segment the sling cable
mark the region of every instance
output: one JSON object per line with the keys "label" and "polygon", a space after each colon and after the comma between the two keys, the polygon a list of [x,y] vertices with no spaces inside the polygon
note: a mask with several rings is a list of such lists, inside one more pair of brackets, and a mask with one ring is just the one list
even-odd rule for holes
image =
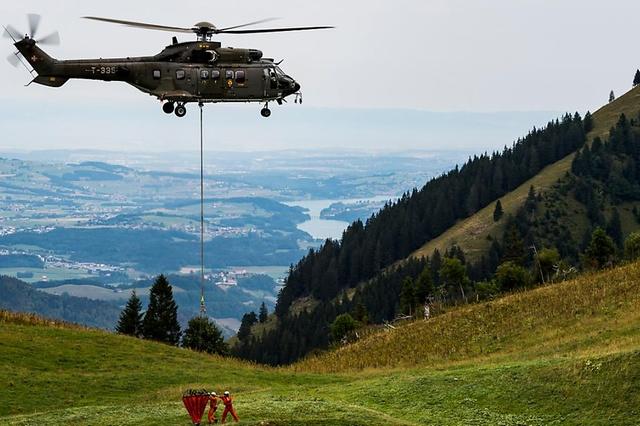
{"label": "sling cable", "polygon": [[204,294],[205,277],[204,268],[205,268],[204,263],[204,172],[203,149],[203,103],[199,102],[200,114],[200,281],[201,287],[200,310],[200,316],[206,316],[206,310]]}

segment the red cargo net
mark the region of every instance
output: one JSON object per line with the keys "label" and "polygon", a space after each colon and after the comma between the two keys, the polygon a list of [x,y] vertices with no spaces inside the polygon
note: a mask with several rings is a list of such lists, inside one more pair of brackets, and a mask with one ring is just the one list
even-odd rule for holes
{"label": "red cargo net", "polygon": [[209,394],[205,391],[199,391],[195,392],[190,390],[184,393],[182,399],[185,406],[194,425],[199,425],[201,421],[209,399]]}

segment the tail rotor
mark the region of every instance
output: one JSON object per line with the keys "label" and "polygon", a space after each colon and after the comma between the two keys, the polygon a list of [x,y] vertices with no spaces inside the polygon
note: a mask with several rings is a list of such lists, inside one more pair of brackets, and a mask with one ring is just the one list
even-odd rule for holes
{"label": "tail rotor", "polygon": [[[41,20],[41,15],[31,13],[27,15],[27,19],[29,27],[29,33],[23,33],[19,31],[14,27],[10,25],[4,27],[3,37],[12,39],[15,44],[21,40],[32,40],[33,43],[44,45],[60,45],[60,37],[58,31],[55,31],[39,39],[35,38],[39,28]],[[8,62],[16,68],[22,60],[19,52],[15,52],[7,57]]]}
{"label": "tail rotor", "polygon": [[27,15],[27,17],[29,25],[29,31],[30,38],[34,39],[40,24],[41,17],[40,15],[31,13]]}

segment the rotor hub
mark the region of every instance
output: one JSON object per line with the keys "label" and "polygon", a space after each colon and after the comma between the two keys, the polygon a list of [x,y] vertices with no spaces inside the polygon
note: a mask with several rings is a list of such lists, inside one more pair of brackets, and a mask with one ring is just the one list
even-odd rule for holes
{"label": "rotor hub", "polygon": [[196,28],[200,30],[209,30],[213,31],[217,29],[216,28],[212,23],[204,21],[197,23],[193,26]]}

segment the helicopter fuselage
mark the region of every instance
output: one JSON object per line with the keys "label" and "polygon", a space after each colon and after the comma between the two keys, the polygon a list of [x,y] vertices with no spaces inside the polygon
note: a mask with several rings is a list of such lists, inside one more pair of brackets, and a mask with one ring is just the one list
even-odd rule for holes
{"label": "helicopter fuselage", "polygon": [[84,79],[125,82],[146,93],[171,104],[169,108],[163,107],[166,112],[172,112],[175,103],[182,107],[189,102],[207,103],[212,102],[257,102],[266,103],[273,101],[280,103],[288,96],[299,93],[300,86],[295,80],[284,73],[273,60],[262,58],[262,51],[250,49],[222,48],[219,43],[202,41],[181,43],[174,43],[155,56],[102,59],[58,60],[52,58],[39,48],[33,40],[27,37],[14,45],[38,74],[33,82],[53,87],[60,87],[69,79]]}

